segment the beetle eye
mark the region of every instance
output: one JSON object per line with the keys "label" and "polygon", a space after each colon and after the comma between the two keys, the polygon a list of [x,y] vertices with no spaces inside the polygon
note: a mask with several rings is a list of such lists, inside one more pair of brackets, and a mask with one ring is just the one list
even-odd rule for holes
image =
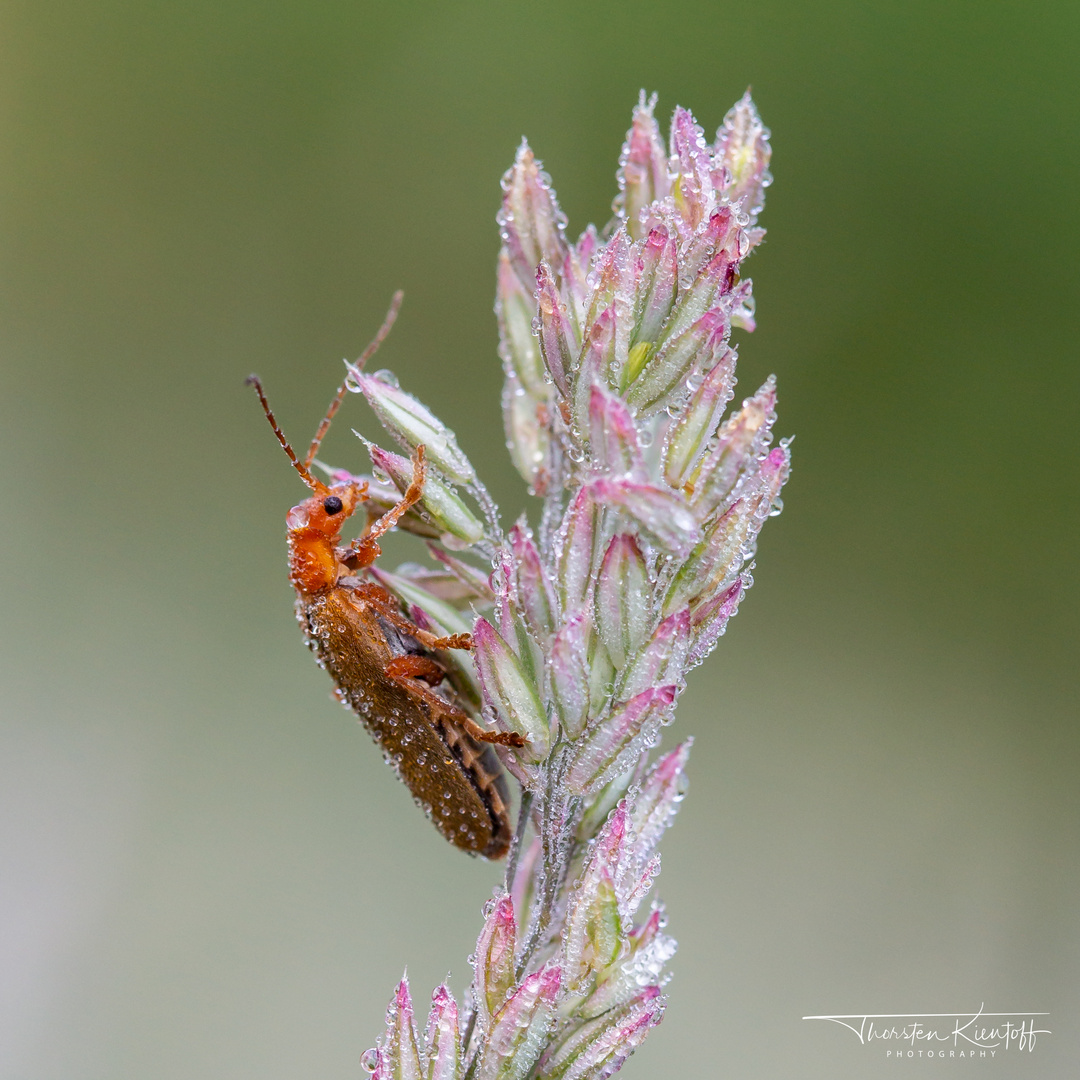
{"label": "beetle eye", "polygon": [[343,508],[342,500],[337,495],[331,495],[324,500],[323,505],[324,511],[329,515],[335,515],[341,512]]}

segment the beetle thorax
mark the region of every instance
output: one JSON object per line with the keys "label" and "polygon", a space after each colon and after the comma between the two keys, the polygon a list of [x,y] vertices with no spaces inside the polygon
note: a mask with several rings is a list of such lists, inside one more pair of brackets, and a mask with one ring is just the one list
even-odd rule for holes
{"label": "beetle thorax", "polygon": [[337,584],[339,573],[339,565],[332,540],[318,530],[308,527],[289,529],[287,540],[289,552],[289,579],[296,589],[305,594],[312,595]]}
{"label": "beetle thorax", "polygon": [[[354,511],[363,494],[355,485],[340,485],[307,499],[290,510],[286,520],[289,558],[289,579],[297,591],[307,595],[313,595],[336,585],[343,568],[336,550],[340,540],[341,527]],[[327,503],[336,506],[336,512],[330,513],[327,509]]]}

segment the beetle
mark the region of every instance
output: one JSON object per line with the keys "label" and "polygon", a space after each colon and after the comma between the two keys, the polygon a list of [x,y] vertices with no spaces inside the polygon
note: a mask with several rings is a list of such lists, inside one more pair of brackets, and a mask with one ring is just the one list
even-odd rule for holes
{"label": "beetle", "polygon": [[[446,839],[463,850],[495,860],[507,854],[511,837],[509,801],[503,768],[489,744],[522,747],[526,742],[518,733],[487,731],[463,710],[440,650],[473,648],[469,634],[436,635],[405,616],[398,599],[364,574],[382,552],[378,542],[422,496],[426,468],[423,445],[414,449],[412,481],[402,498],[349,544],[341,545],[342,526],[368,498],[366,483],[350,482],[327,485],[315,478],[310,471],[320,444],[347,390],[341,385],[302,462],[279,427],[257,375],[246,380],[254,388],[280,445],[312,494],[291,509],[286,518],[290,581],[296,592],[295,611],[307,644],[335,684],[335,697],[357,714],[415,799]],[[377,337],[356,366],[362,365],[386,334],[396,312],[396,303]]]}

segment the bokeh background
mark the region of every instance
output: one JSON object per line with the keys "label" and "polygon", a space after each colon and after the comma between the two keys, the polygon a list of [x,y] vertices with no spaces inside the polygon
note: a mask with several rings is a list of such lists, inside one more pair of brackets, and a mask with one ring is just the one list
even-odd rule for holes
{"label": "bokeh background", "polygon": [[[459,992],[495,868],[461,857],[421,818],[361,730],[342,713],[299,639],[284,571],[283,514],[303,494],[242,379],[257,369],[294,441],[308,440],[342,370],[375,331],[393,289],[406,289],[404,312],[380,359],[447,419],[512,518],[527,502],[502,448],[492,306],[499,180],[524,132],[552,174],[573,232],[608,218],[617,154],[639,87],[660,91],[662,115],[681,102],[711,131],[749,83],[774,138],[767,244],[752,260],[761,329],[741,342],[741,391],[779,374],[782,433],[797,433],[786,512],[764,530],[756,586],[714,658],[696,673],[671,736],[695,735],[691,794],[666,845],[661,889],[680,943],[668,1017],[624,1075],[832,1078],[954,1074],[948,1063],[897,1064],[811,1013],[1049,1010],[1051,1035],[1030,1054],[971,1064],[982,1076],[1070,1076],[1080,1060],[1080,923],[1078,919],[1077,500],[1080,7],[1068,0],[734,1],[494,3],[9,0],[0,10],[0,653],[0,1076],[14,1080],[353,1077],[406,963],[418,1000],[449,970]],[[325,454],[344,466],[364,461],[349,426],[373,432],[372,416],[352,397]]]}

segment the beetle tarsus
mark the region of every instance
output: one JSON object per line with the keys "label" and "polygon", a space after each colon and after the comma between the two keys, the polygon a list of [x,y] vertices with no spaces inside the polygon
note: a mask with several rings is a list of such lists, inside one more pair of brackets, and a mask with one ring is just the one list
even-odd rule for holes
{"label": "beetle tarsus", "polygon": [[524,737],[515,732],[509,732],[491,731],[484,728],[467,718],[465,722],[458,721],[469,736],[480,742],[519,748],[524,747],[527,741]]}

